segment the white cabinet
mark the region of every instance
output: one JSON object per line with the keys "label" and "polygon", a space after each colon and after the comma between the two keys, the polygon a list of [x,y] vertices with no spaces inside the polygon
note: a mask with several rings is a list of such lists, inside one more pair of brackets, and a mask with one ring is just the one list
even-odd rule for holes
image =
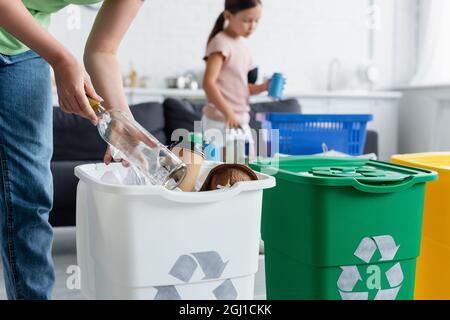
{"label": "white cabinet", "polygon": [[400,109],[399,140],[401,153],[433,152],[450,150],[450,85],[432,87],[410,87],[404,89],[404,97],[401,102]]}

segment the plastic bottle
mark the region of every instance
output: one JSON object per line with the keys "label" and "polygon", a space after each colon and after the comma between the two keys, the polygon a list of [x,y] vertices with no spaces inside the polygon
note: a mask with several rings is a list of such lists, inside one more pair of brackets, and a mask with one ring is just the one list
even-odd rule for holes
{"label": "plastic bottle", "polygon": [[280,100],[283,98],[283,94],[285,82],[285,79],[282,73],[275,73],[271,78],[268,92],[269,96],[276,100]]}
{"label": "plastic bottle", "polygon": [[97,128],[100,135],[105,142],[117,149],[128,162],[140,171],[148,180],[152,185],[161,185],[169,189],[174,189],[180,185],[186,175],[186,165],[144,128],[138,123],[126,114],[116,109],[108,110],[102,107],[100,103],[92,98],[88,98],[90,103],[98,118]]}

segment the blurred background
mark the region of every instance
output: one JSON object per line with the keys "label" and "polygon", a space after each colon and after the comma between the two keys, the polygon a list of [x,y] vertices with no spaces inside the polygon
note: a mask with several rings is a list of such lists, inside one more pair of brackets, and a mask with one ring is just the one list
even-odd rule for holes
{"label": "blurred background", "polygon": [[[327,90],[329,64],[333,62],[336,75],[333,80],[333,89],[356,89],[367,88],[359,73],[360,68],[372,63],[378,65],[379,75],[377,86],[389,86],[408,83],[415,74],[418,57],[419,25],[421,3],[430,1],[403,0],[265,0],[262,19],[258,30],[249,40],[255,61],[262,75],[269,76],[276,70],[284,73],[289,80],[288,90]],[[223,8],[223,0],[153,0],[147,2],[128,34],[120,50],[120,57],[125,75],[131,64],[140,76],[150,77],[149,86],[158,88],[166,86],[165,79],[191,71],[201,74],[204,68],[203,57],[207,37],[217,17]],[[70,6],[53,18],[51,30],[62,42],[81,58],[85,41],[96,13],[95,6],[90,8]]]}
{"label": "blurred background", "polygon": [[[445,0],[263,0],[263,16],[257,31],[248,41],[258,70],[258,82],[277,72],[282,72],[287,79],[286,96],[298,98],[305,113],[372,113],[376,119],[368,127],[378,132],[380,141],[379,158],[386,159],[394,153],[433,151],[450,149],[450,127],[446,125],[450,119],[450,89],[450,20],[445,18],[450,12],[450,2]],[[216,18],[223,8],[223,0],[153,0],[147,1],[124,41],[119,54],[130,103],[135,103],[172,97],[199,97],[204,66],[203,58],[207,37]],[[81,7],[69,6],[54,17],[50,31],[81,59],[86,38],[99,6]]]}

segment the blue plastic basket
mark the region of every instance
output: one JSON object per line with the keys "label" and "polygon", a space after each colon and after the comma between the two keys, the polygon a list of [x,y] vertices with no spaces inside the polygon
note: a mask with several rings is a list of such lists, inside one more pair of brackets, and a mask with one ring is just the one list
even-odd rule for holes
{"label": "blue plastic basket", "polygon": [[[366,137],[366,132],[367,122],[373,120],[373,115],[339,115],[325,114],[317,115],[307,114],[275,113],[259,113],[256,118],[262,123],[262,129],[270,130],[275,129],[279,129],[279,153],[293,155],[310,155],[323,152],[324,144],[330,150],[334,150],[355,156],[363,153]],[[272,150],[269,153],[272,157],[276,150]],[[273,137],[273,133],[268,136]]]}

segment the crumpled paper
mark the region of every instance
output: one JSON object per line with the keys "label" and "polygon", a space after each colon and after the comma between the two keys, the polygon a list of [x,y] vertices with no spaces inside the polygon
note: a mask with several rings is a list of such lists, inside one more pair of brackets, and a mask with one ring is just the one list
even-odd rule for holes
{"label": "crumpled paper", "polygon": [[221,162],[205,161],[202,164],[196,183],[194,190],[194,192],[198,192],[201,188],[209,173],[212,169],[221,164]]}
{"label": "crumpled paper", "polygon": [[[151,185],[150,181],[142,174],[140,172],[137,168],[131,164],[127,167],[111,167],[111,169],[106,171],[100,179],[101,181],[109,184],[120,185]],[[112,158],[117,162],[121,162],[124,158],[122,153],[119,150],[112,146],[110,146],[110,150]]]}
{"label": "crumpled paper", "polygon": [[149,184],[144,176],[140,174],[138,170],[131,166],[127,168],[121,167],[123,168],[117,167],[109,167],[112,168],[108,170],[100,177],[100,181],[108,184],[119,185],[147,185]]}

